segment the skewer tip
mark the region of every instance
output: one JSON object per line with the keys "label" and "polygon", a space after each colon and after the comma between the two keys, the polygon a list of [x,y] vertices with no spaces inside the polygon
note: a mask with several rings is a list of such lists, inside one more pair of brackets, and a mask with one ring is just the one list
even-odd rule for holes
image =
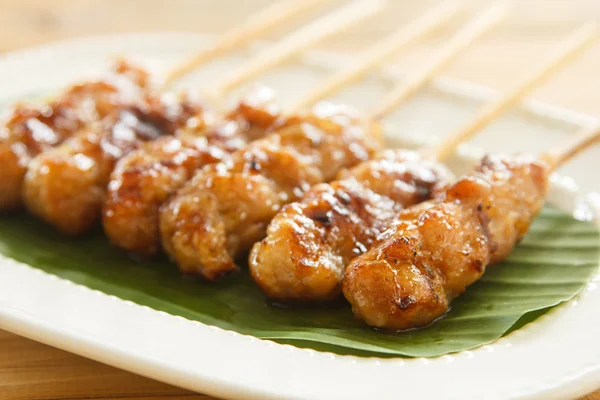
{"label": "skewer tip", "polygon": [[597,121],[597,123],[589,128],[585,128],[582,132],[576,135],[565,144],[549,151],[541,155],[540,158],[550,164],[552,170],[555,170],[573,158],[593,145],[600,142],[600,121]]}

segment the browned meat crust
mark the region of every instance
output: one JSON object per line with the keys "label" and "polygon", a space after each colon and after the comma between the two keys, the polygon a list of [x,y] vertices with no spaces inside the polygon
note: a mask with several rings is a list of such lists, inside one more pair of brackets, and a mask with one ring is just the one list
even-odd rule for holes
{"label": "browned meat crust", "polygon": [[45,106],[37,107],[21,104],[16,105],[9,113],[0,132],[0,210],[11,210],[21,205],[22,182],[31,158],[57,145],[73,135],[88,124],[102,119],[119,107],[132,102],[149,83],[148,74],[143,70],[121,61],[115,66],[115,73],[104,80],[93,81],[75,85]]}
{"label": "browned meat crust", "polygon": [[245,149],[235,153],[229,162],[206,166],[201,171],[160,208],[160,228],[163,247],[184,273],[198,274],[212,280],[236,269],[233,259],[247,252],[254,243],[264,237],[266,226],[283,205],[299,199],[312,185],[333,179],[341,169],[352,166],[371,157],[379,142],[368,137],[360,120],[346,110],[328,104],[317,107],[312,114],[290,118],[277,128],[277,132],[252,143]]}
{"label": "browned meat crust", "polygon": [[547,188],[548,167],[545,163],[526,157],[486,157],[475,173],[460,180],[449,189],[443,201],[430,203],[420,209],[408,209],[400,214],[395,225],[386,231],[376,246],[350,263],[343,281],[343,293],[350,303],[356,316],[373,326],[397,330],[427,325],[445,313],[451,300],[460,294],[483,274],[487,265],[503,260],[527,231],[533,219],[542,207]]}
{"label": "browned meat crust", "polygon": [[389,150],[383,152],[377,157],[340,174],[341,180],[315,186],[298,202],[286,205],[271,222],[267,231],[267,237],[254,246],[249,260],[250,270],[253,278],[268,297],[280,301],[325,301],[340,295],[344,271],[350,260],[368,250],[383,231],[390,227],[399,211],[405,207],[435,198],[444,193],[451,175],[447,169],[440,164],[421,157],[418,153],[404,150]]}
{"label": "browned meat crust", "polygon": [[110,174],[119,158],[137,148],[145,141],[153,140],[164,134],[171,135],[178,129],[184,126],[191,117],[201,120],[203,113],[202,104],[188,97],[174,99],[169,94],[158,97],[148,94],[133,106],[119,108],[98,123],[90,125],[60,145],[40,154],[31,161],[23,186],[23,197],[25,204],[30,212],[55,226],[62,232],[70,234],[80,234],[91,228],[100,215]]}
{"label": "browned meat crust", "polygon": [[230,113],[224,120],[206,129],[205,125],[184,130],[175,137],[163,137],[145,144],[139,149],[122,158],[112,173],[103,214],[103,223],[105,231],[112,243],[127,250],[146,256],[154,255],[160,247],[160,239],[158,229],[158,209],[168,196],[185,184],[197,169],[205,165],[223,161],[234,152],[243,148],[251,141],[264,135],[279,115],[279,110],[275,103],[275,93],[270,89],[261,86],[242,99],[237,108]]}

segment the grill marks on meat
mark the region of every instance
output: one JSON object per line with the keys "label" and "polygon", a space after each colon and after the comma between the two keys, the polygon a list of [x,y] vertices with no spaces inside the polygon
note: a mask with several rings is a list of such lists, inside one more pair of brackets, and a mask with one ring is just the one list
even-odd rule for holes
{"label": "grill marks on meat", "polygon": [[334,182],[315,186],[299,202],[286,205],[269,224],[266,238],[254,246],[249,261],[251,275],[268,297],[280,301],[322,301],[332,299],[340,294],[344,271],[350,260],[371,248],[381,233],[391,226],[399,212],[404,208],[441,195],[448,184],[450,173],[441,164],[424,159],[416,152],[397,150],[389,150],[381,153],[375,158],[340,174],[340,179]]}
{"label": "grill marks on meat", "polygon": [[69,234],[80,234],[90,229],[100,216],[110,175],[118,159],[139,147],[142,143],[153,140],[165,134],[172,135],[178,129],[184,126],[191,117],[202,118],[203,108],[199,102],[184,95],[182,99],[176,99],[168,95],[157,97],[148,93],[144,98],[133,105],[117,109],[97,124],[89,125],[60,145],[41,154],[32,160],[25,178],[23,190],[24,202],[31,213],[53,225],[60,231]]}
{"label": "grill marks on meat", "polygon": [[131,104],[147,87],[149,80],[147,72],[121,61],[115,67],[114,72],[104,80],[87,82],[73,86],[49,103],[41,107],[19,104],[10,110],[0,131],[0,210],[12,209],[21,206],[22,182],[31,159],[41,153],[48,150],[72,136],[88,124],[98,121],[125,105]]}
{"label": "grill marks on meat", "polygon": [[524,156],[508,158],[488,155],[473,174],[460,180],[449,189],[443,201],[429,202],[417,208],[404,211],[375,247],[352,261],[346,270],[343,286],[343,293],[350,303],[356,316],[373,326],[394,330],[405,329],[427,325],[447,312],[451,300],[462,293],[484,273],[486,266],[503,260],[527,231],[533,219],[542,207],[547,188],[549,168],[545,163]]}
{"label": "grill marks on meat", "polygon": [[368,142],[378,141],[368,137],[359,119],[344,108],[338,108],[325,104],[314,109],[313,114],[291,118],[278,125],[276,133],[252,143],[245,149],[235,153],[229,161],[204,167],[197,175],[160,208],[160,228],[163,247],[184,273],[198,274],[212,280],[237,269],[233,258],[245,254],[255,242],[263,238],[267,224],[284,205],[300,198],[315,184],[333,179],[341,169],[352,166],[371,157],[375,149]]}
{"label": "grill marks on meat", "polygon": [[158,209],[168,196],[184,185],[193,175],[195,171],[205,165],[226,160],[232,153],[243,148],[251,141],[264,135],[279,115],[279,110],[275,103],[275,94],[271,89],[260,87],[252,92],[241,101],[237,108],[227,115],[225,119],[207,128],[205,124],[181,131],[174,137],[162,137],[157,140],[143,144],[141,148],[121,158],[111,176],[103,213],[103,223],[106,234],[115,245],[130,251],[147,256],[155,255],[161,245],[158,229]]}

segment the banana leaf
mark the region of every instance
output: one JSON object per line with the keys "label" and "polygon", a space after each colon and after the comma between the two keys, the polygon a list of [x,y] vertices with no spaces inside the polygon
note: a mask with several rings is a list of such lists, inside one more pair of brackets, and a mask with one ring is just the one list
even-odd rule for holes
{"label": "banana leaf", "polygon": [[536,220],[528,234],[504,263],[489,267],[484,277],[453,302],[451,310],[446,316],[425,328],[392,334],[373,330],[354,318],[348,304],[343,300],[327,306],[299,308],[284,308],[268,304],[250,278],[246,269],[218,284],[212,284],[180,276],[175,266],[163,259],[148,262],[137,261],[109,244],[100,230],[83,238],[74,239],[61,236],[51,228],[24,214],[0,216],[0,254],[93,289],[179,316],[265,339],[323,351],[364,356],[403,357],[429,357],[467,350],[492,342],[512,330],[519,329],[556,305],[571,299],[581,291],[598,267],[600,255],[600,233],[593,224],[576,220],[562,212],[547,206]]}

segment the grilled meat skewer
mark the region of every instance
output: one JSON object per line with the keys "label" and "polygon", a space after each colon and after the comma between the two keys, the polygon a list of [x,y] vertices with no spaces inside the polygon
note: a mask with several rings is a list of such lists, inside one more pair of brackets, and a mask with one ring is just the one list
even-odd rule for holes
{"label": "grilled meat skewer", "polygon": [[548,186],[549,164],[531,157],[523,156],[512,157],[486,156],[474,173],[461,179],[450,188],[442,201],[434,201],[414,209],[410,208],[400,213],[394,226],[381,235],[379,243],[364,254],[354,259],[347,268],[343,283],[343,291],[357,317],[376,327],[397,330],[427,325],[447,312],[451,300],[460,294],[484,273],[486,266],[502,261],[526,233],[532,221],[543,205]]}

